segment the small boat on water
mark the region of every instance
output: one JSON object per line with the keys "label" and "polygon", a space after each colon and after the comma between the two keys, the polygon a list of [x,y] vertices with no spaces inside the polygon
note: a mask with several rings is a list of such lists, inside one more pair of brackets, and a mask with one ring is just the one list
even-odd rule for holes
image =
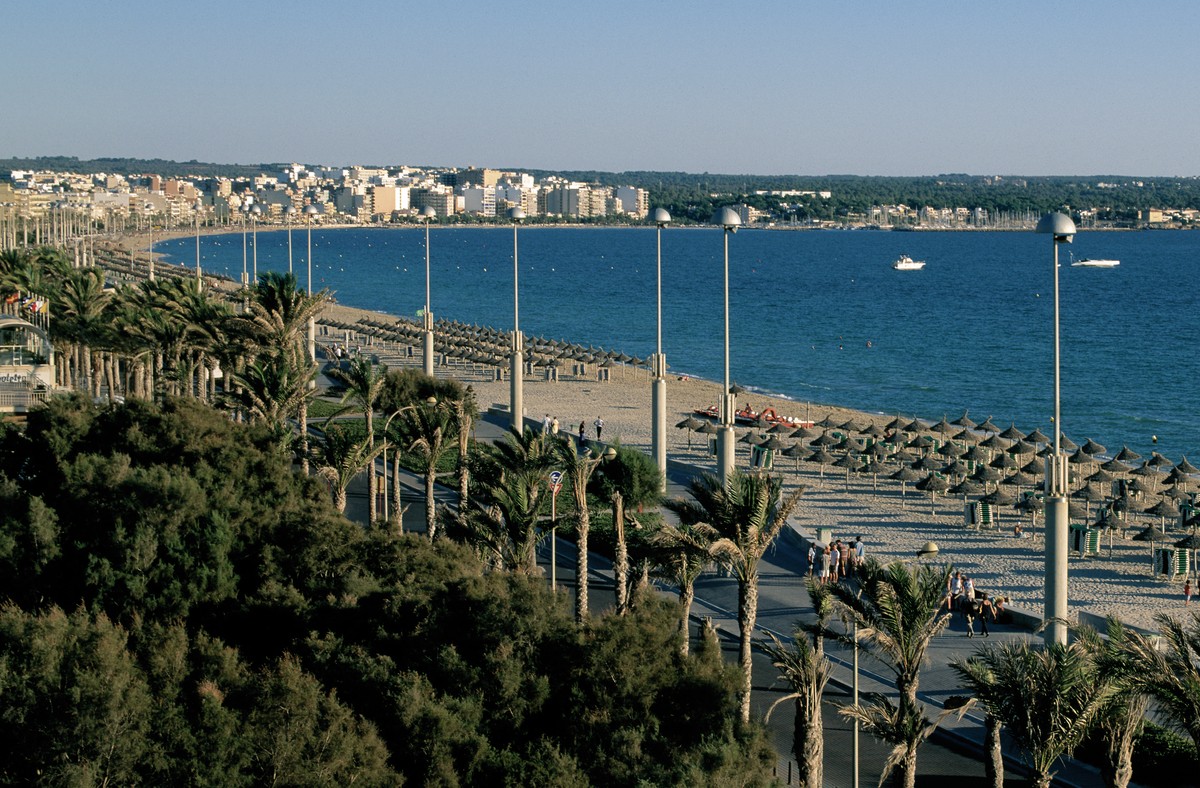
{"label": "small boat on water", "polygon": [[925,261],[919,261],[913,260],[909,255],[901,255],[892,265],[892,269],[901,271],[916,270],[921,270],[925,265]]}
{"label": "small boat on water", "polygon": [[1119,260],[1111,259],[1098,259],[1084,258],[1078,261],[1074,260],[1072,255],[1071,267],[1113,268],[1119,265]]}

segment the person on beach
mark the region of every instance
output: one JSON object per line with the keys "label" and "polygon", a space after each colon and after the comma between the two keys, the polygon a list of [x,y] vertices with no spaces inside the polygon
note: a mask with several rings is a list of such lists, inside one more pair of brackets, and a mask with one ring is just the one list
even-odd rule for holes
{"label": "person on beach", "polygon": [[961,595],[963,590],[961,571],[956,570],[948,580],[947,589],[947,593],[945,598],[947,610],[954,610]]}
{"label": "person on beach", "polygon": [[1189,576],[1185,581],[1184,585],[1183,590],[1185,601],[1185,606],[1188,606],[1190,603],[1190,598],[1192,594],[1192,587]]}
{"label": "person on beach", "polygon": [[551,417],[549,413],[546,413],[543,419],[542,424],[542,434],[545,435],[549,434],[551,427]]}
{"label": "person on beach", "polygon": [[557,436],[559,434],[560,424],[558,419],[556,416],[552,418],[550,428],[552,436]]}
{"label": "person on beach", "polygon": [[962,577],[962,598],[968,602],[974,601],[975,597],[975,589],[973,581],[968,575],[964,574]]}
{"label": "person on beach", "polygon": [[841,554],[839,549],[840,545],[840,540],[830,548],[829,559],[829,574],[831,583],[837,583],[839,579],[838,570],[841,558]]}
{"label": "person on beach", "polygon": [[807,554],[807,575],[812,576],[814,569],[814,564],[816,557],[816,549],[814,543],[810,543]]}
{"label": "person on beach", "polygon": [[578,430],[578,434],[580,445],[585,441],[585,422],[581,419]]}
{"label": "person on beach", "polygon": [[852,551],[848,544],[842,544],[839,539],[840,563],[840,576],[844,579],[849,576],[849,570],[852,560]]}
{"label": "person on beach", "polygon": [[856,575],[865,562],[865,544],[861,535],[856,538],[854,545],[855,559],[855,566],[854,566]]}
{"label": "person on beach", "polygon": [[821,584],[829,582],[829,572],[831,549],[827,544],[818,554],[818,573]]}
{"label": "person on beach", "polygon": [[593,424],[596,432],[596,438],[597,442],[601,442],[601,438],[602,430],[604,425],[604,421],[601,417],[597,417]]}

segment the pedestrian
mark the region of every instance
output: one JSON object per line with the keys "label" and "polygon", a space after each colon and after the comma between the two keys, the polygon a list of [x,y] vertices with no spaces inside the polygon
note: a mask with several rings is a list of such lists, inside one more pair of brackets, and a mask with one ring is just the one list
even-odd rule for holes
{"label": "pedestrian", "polygon": [[578,431],[579,441],[581,445],[585,440],[585,424],[583,420],[579,424]]}
{"label": "pedestrian", "polygon": [[954,610],[959,598],[962,593],[962,579],[961,572],[956,570],[948,580],[947,585],[947,592],[945,597],[947,610]]}
{"label": "pedestrian", "polygon": [[556,416],[551,419],[551,435],[557,436],[559,433],[560,425],[559,420]]}
{"label": "pedestrian", "polygon": [[551,417],[549,413],[546,413],[542,421],[542,434],[545,435],[549,434],[551,426]]}
{"label": "pedestrian", "polygon": [[827,583],[829,578],[830,549],[827,544],[823,549],[818,552],[818,576],[821,583]]}
{"label": "pedestrian", "polygon": [[1188,606],[1190,603],[1190,598],[1192,594],[1192,588],[1190,580],[1190,577],[1185,580],[1185,584],[1183,590],[1184,595],[1185,599],[1185,606]]}
{"label": "pedestrian", "polygon": [[848,544],[843,544],[839,539],[838,542],[840,557],[840,576],[844,579],[849,576],[849,568],[851,564],[851,550]]}
{"label": "pedestrian", "polygon": [[601,438],[602,430],[604,425],[604,421],[601,417],[597,417],[593,423],[596,433],[596,438],[597,442],[601,442]]}
{"label": "pedestrian", "polygon": [[865,544],[861,535],[856,538],[854,546],[855,554],[855,567],[856,575],[865,562]]}
{"label": "pedestrian", "polygon": [[810,577],[813,574],[814,564],[816,556],[816,549],[814,543],[810,543],[807,554],[807,573]]}
{"label": "pedestrian", "polygon": [[838,547],[840,542],[833,545],[830,551],[830,578],[832,583],[837,583],[839,578],[838,572],[841,556]]}

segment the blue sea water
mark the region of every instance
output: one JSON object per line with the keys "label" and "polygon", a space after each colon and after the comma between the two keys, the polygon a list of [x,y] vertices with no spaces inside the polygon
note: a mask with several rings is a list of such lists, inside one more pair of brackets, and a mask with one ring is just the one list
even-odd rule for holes
{"label": "blue sea water", "polygon": [[[794,415],[819,414],[818,402],[933,419],[961,415],[1050,432],[1053,409],[1053,272],[1051,239],[1030,232],[986,233],[743,230],[729,237],[732,378],[744,386],[798,400]],[[1174,459],[1200,453],[1200,302],[1195,271],[1200,258],[1200,232],[1082,232],[1064,249],[1060,267],[1063,432],[1079,443],[1090,437],[1115,452],[1124,444],[1146,456],[1155,449]],[[542,335],[647,357],[655,345],[655,230],[651,228],[520,228],[519,233],[520,323],[527,335]],[[664,351],[673,372],[719,380],[723,374],[722,232],[711,228],[668,228],[662,233]],[[425,231],[409,228],[316,230],[312,234],[314,288],[328,286],[344,304],[413,317],[424,303]],[[513,318],[513,230],[501,227],[431,229],[432,303],[436,317],[511,329]],[[210,272],[241,276],[242,237],[236,234],[202,238],[202,266]],[[258,232],[258,270],[288,270],[287,231]],[[195,240],[185,237],[155,245],[168,260],[194,266]],[[1071,268],[1068,249],[1077,257],[1118,258],[1118,269]],[[305,282],[306,234],[298,229],[293,235],[295,271]],[[890,263],[903,252],[928,263],[922,272],[896,272]]]}

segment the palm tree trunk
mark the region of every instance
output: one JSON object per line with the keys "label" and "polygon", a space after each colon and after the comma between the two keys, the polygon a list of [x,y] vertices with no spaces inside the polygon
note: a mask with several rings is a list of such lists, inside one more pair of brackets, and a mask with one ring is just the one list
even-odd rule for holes
{"label": "palm tree trunk", "polygon": [[307,411],[308,403],[307,399],[300,403],[297,416],[300,435],[300,463],[302,475],[309,476],[309,457],[308,426]]}
{"label": "palm tree trunk", "polygon": [[618,615],[624,615],[628,609],[628,555],[624,529],[624,519],[623,496],[619,491],[613,493],[612,502],[614,526],[616,542],[613,568],[615,583],[616,607]]}
{"label": "palm tree trunk", "polygon": [[[374,526],[377,518],[376,492],[376,476],[374,459],[368,465],[366,469],[368,474],[367,483],[368,505],[368,527]],[[373,438],[371,443],[373,447]]]}
{"label": "palm tree trunk", "polygon": [[589,512],[585,505],[579,512],[579,521],[577,535],[577,566],[576,589],[576,622],[580,627],[586,623],[588,616],[588,549],[590,522]]}
{"label": "palm tree trunk", "polygon": [[688,582],[680,585],[679,594],[680,612],[679,631],[681,638],[681,653],[684,658],[689,655],[690,637],[690,612],[695,596],[694,583]]}
{"label": "palm tree trunk", "polygon": [[434,493],[436,476],[436,457],[432,457],[425,473],[426,526],[429,539],[433,541],[436,535],[436,513]]}
{"label": "palm tree trunk", "polygon": [[749,725],[752,679],[752,635],[756,622],[758,597],[757,576],[756,572],[739,582],[739,614],[740,636],[739,662],[742,672],[742,685],[738,692],[741,722]]}
{"label": "palm tree trunk", "polygon": [[985,762],[985,777],[993,788],[1004,788],[1004,772],[1001,742],[1001,723],[995,716],[989,713],[985,718],[985,735],[988,753],[988,757]]}
{"label": "palm tree trunk", "polygon": [[401,469],[399,451],[397,451],[393,460],[392,487],[392,505],[390,510],[391,518],[395,525],[397,533],[403,532],[403,517],[401,493],[400,470]]}
{"label": "palm tree trunk", "polygon": [[347,502],[346,488],[335,483],[332,487],[333,503],[339,512],[344,513],[346,508]]}
{"label": "palm tree trunk", "polygon": [[814,687],[809,687],[809,692],[799,695],[795,702],[795,718],[793,750],[797,760],[798,784],[807,788],[823,788],[823,740],[822,693]]}

